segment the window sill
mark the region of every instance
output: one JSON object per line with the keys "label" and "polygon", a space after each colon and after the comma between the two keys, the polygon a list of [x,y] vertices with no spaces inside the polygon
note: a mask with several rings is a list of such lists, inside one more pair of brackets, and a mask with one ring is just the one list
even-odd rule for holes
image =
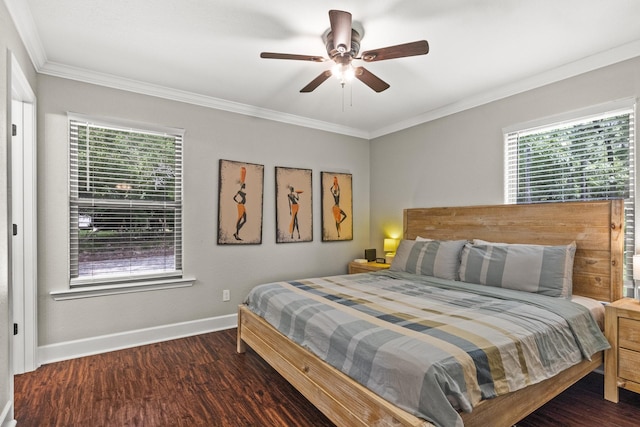
{"label": "window sill", "polygon": [[49,292],[55,301],[60,301],[85,298],[97,297],[120,294],[141,292],[186,287],[191,287],[196,279],[194,278],[175,278],[171,279],[167,279],[139,282],[112,284],[77,287],[65,290]]}

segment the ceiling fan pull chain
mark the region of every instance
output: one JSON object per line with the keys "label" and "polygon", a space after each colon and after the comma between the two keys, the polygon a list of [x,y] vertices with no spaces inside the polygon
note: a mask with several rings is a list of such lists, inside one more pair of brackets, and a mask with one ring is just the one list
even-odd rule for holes
{"label": "ceiling fan pull chain", "polygon": [[353,107],[353,84],[350,84],[350,107]]}

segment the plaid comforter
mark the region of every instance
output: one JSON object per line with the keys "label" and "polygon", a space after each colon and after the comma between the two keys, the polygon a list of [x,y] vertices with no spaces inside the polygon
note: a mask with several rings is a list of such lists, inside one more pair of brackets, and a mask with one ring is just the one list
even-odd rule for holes
{"label": "plaid comforter", "polygon": [[471,411],[479,401],[507,393],[544,380],[608,347],[608,343],[587,309],[564,299],[397,272],[383,271],[373,273],[317,278],[260,285],[252,290],[245,302],[252,311],[264,318],[286,336],[392,403],[441,427],[463,426],[457,411]]}

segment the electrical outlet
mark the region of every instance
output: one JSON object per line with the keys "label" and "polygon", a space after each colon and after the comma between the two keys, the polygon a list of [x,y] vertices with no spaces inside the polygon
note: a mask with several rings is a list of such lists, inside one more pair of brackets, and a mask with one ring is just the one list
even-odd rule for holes
{"label": "electrical outlet", "polygon": [[230,291],[228,290],[223,290],[223,301],[229,301],[230,299]]}

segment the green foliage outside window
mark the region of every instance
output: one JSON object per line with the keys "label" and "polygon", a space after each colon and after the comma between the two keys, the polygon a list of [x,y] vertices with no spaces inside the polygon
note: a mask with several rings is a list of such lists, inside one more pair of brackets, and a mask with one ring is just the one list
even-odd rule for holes
{"label": "green foliage outside window", "polygon": [[522,203],[620,198],[628,198],[630,175],[629,125],[628,114],[591,123],[588,132],[581,126],[571,126],[546,132],[532,133],[518,138],[518,162],[519,174],[517,202]]}

